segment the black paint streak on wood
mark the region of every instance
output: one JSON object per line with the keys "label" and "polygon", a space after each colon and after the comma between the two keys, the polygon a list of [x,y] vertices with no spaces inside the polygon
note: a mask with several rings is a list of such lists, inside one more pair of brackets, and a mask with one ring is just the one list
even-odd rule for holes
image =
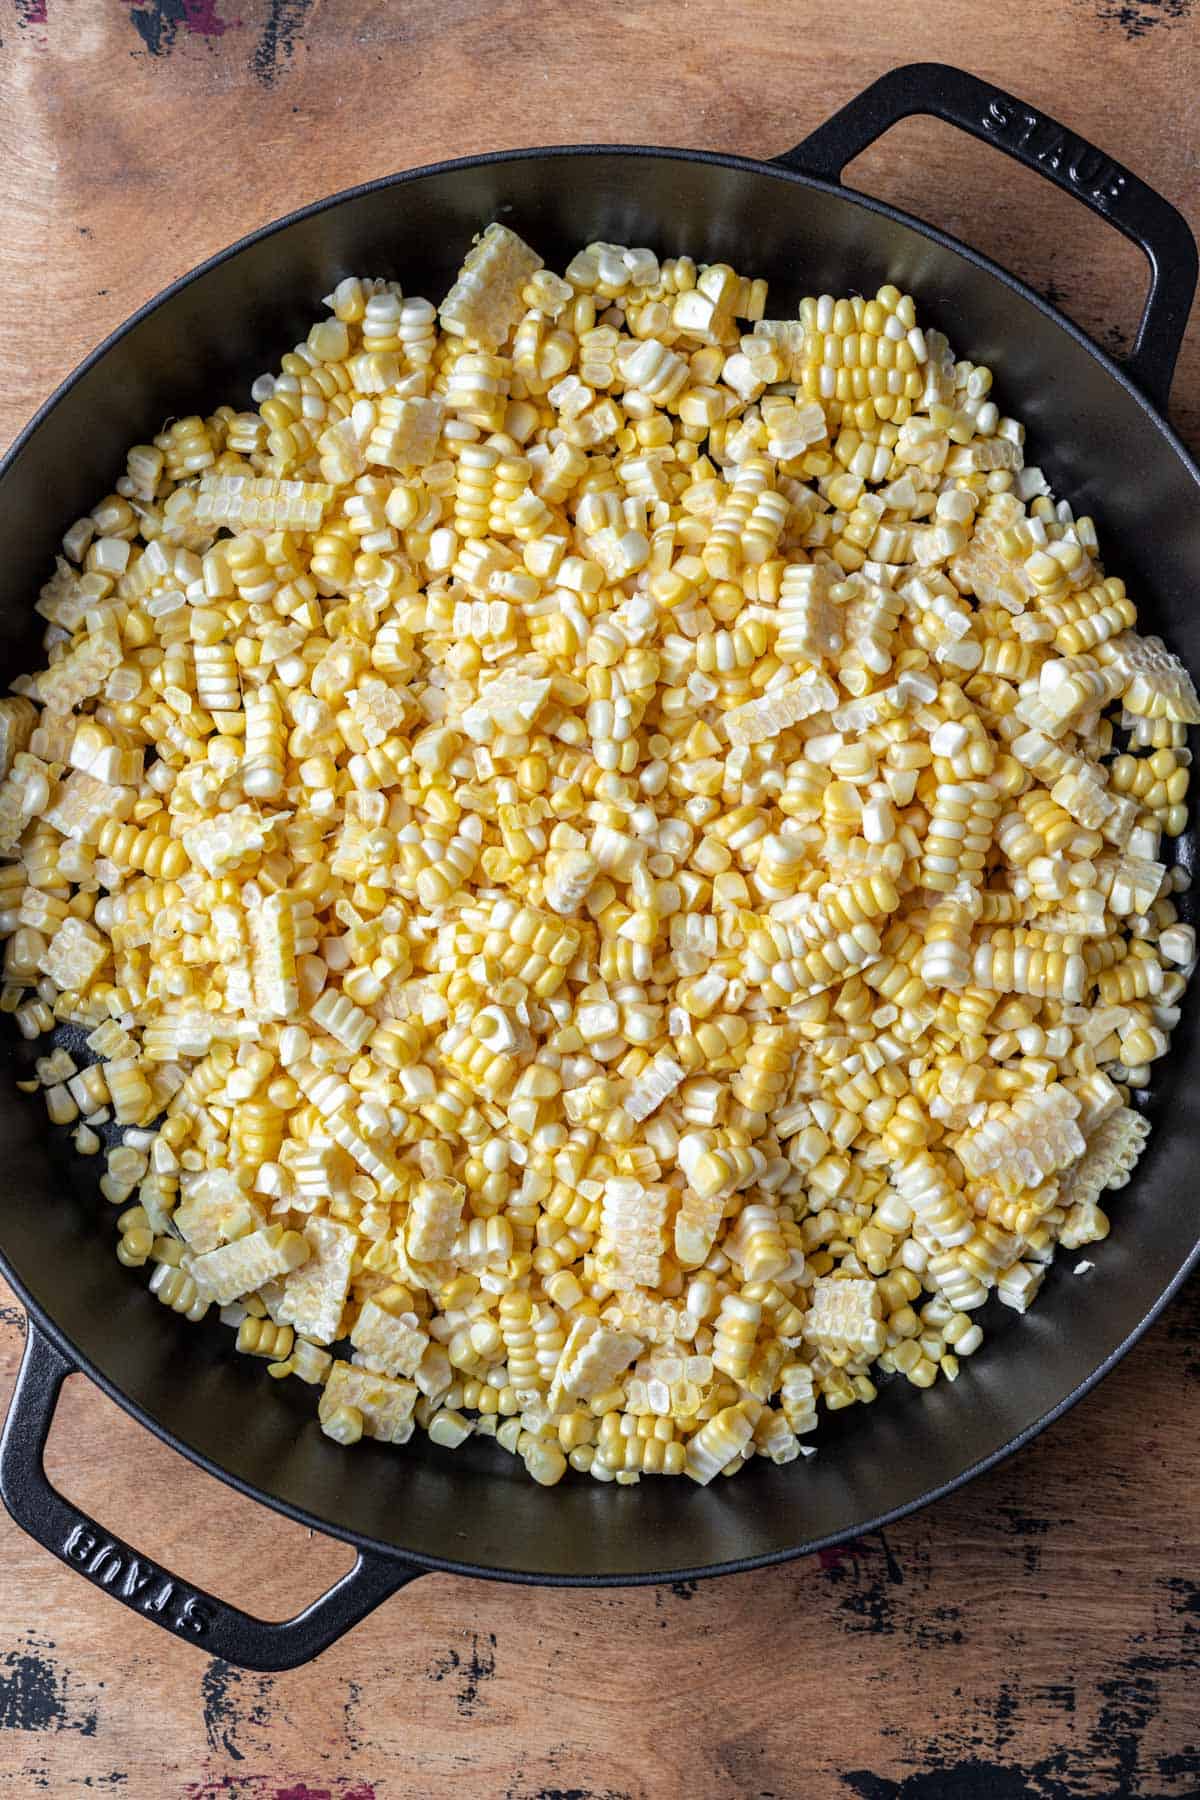
{"label": "black paint streak on wood", "polygon": [[229,26],[216,13],[214,0],[144,0],[141,5],[131,8],[130,20],[149,53],[157,57],[171,52],[181,25],[189,34],[211,40],[224,34]]}
{"label": "black paint streak on wood", "polygon": [[95,1711],[76,1712],[69,1706],[65,1677],[47,1656],[41,1653],[54,1648],[53,1643],[29,1639],[26,1649],[8,1652],[0,1661],[0,1729],[34,1732],[72,1730],[89,1737],[96,1736],[98,1721]]}
{"label": "black paint streak on wood", "polygon": [[1162,1584],[1172,1596],[1172,1613],[1183,1620],[1181,1646],[1172,1644],[1167,1630],[1162,1654],[1134,1654],[1119,1661],[1092,1689],[1101,1702],[1095,1725],[1084,1742],[1023,1767],[995,1760],[1015,1736],[1021,1715],[1049,1704],[1075,1715],[1076,1693],[1074,1686],[1024,1687],[1019,1677],[1002,1685],[994,1701],[976,1700],[976,1718],[966,1717],[962,1727],[927,1744],[909,1742],[903,1760],[917,1766],[914,1773],[898,1780],[870,1770],[850,1770],[841,1775],[842,1786],[858,1800],[1080,1800],[1084,1794],[1110,1795],[1119,1800],[1180,1800],[1199,1791],[1196,1786],[1161,1789],[1151,1783],[1159,1779],[1173,1783],[1200,1775],[1200,1750],[1188,1743],[1148,1765],[1143,1750],[1146,1731],[1161,1709],[1161,1677],[1200,1669],[1200,1643],[1193,1652],[1189,1638],[1200,1635],[1189,1622],[1193,1612],[1200,1618],[1200,1585],[1175,1578]]}
{"label": "black paint streak on wood", "polygon": [[1115,1792],[1138,1792],[1141,1741],[1147,1727],[1159,1708],[1159,1684],[1154,1675],[1171,1667],[1171,1660],[1159,1657],[1140,1656],[1128,1659],[1113,1678],[1098,1683],[1098,1690],[1104,1701],[1093,1741],[1106,1748],[1114,1766]]}
{"label": "black paint streak on wood", "polygon": [[[558,1781],[539,1785],[528,1781],[526,1756],[522,1754],[500,1800],[635,1800],[634,1793],[606,1788],[602,1791],[576,1786],[566,1774],[568,1785],[559,1785]],[[577,1764],[580,1759],[578,1746],[559,1742],[548,1749],[545,1758],[549,1772],[557,1778],[563,1764]],[[461,1759],[468,1768],[471,1759]]]}
{"label": "black paint streak on wood", "polygon": [[312,1786],[304,1779],[285,1779],[276,1774],[238,1772],[211,1776],[199,1782],[187,1781],[179,1791],[179,1800],[384,1800],[373,1782],[350,1775],[316,1777],[320,1785]]}
{"label": "black paint streak on wood", "polygon": [[186,12],[183,0],[153,0],[150,5],[130,9],[130,20],[150,55],[157,57],[168,53],[173,46],[179,26],[185,22]]}
{"label": "black paint streak on wood", "polygon": [[847,1791],[861,1800],[1032,1800],[1035,1793],[1038,1800],[1071,1800],[1065,1789],[1052,1797],[1049,1790],[1031,1788],[1021,1769],[973,1760],[969,1762],[913,1774],[902,1781],[896,1781],[868,1771],[849,1771],[841,1778]]}
{"label": "black paint streak on wood", "polygon": [[520,1789],[510,1787],[506,1789],[502,1800],[635,1800],[631,1794],[609,1789],[601,1791],[576,1787],[564,1788],[556,1786],[548,1786],[535,1789],[528,1788]]}
{"label": "black paint streak on wood", "polygon": [[914,1614],[909,1624],[914,1643],[921,1649],[962,1645],[966,1635],[961,1623],[962,1613],[958,1606],[951,1604],[942,1604]]}
{"label": "black paint streak on wood", "polygon": [[1163,1585],[1171,1597],[1171,1610],[1184,1618],[1184,1636],[1200,1635],[1200,1583],[1180,1576],[1165,1579]]}
{"label": "black paint streak on wood", "polygon": [[347,1681],[347,1697],[343,1705],[344,1734],[347,1746],[353,1753],[361,1753],[369,1748],[368,1742],[360,1736],[357,1724],[357,1715],[362,1696],[362,1686],[352,1679]]}
{"label": "black paint streak on wood", "polygon": [[1011,1741],[1015,1734],[1014,1721],[1018,1714],[1020,1702],[1018,1691],[1012,1683],[1002,1683],[992,1715],[996,1726],[996,1741],[997,1749],[1001,1749]]}
{"label": "black paint streak on wood", "polygon": [[[1056,1528],[1055,1523],[1028,1513],[1010,1503],[1000,1503],[996,1509],[998,1515],[1006,1520],[1013,1535],[1022,1540],[1022,1552],[1025,1570],[1030,1574],[1036,1574],[1040,1567],[1043,1546],[1041,1540]],[[1059,1519],[1058,1528],[1064,1527],[1068,1522]]]}
{"label": "black paint streak on wood", "polygon": [[571,1788],[548,1787],[538,1790],[532,1800],[630,1800],[630,1796],[617,1794],[614,1790],[605,1790],[603,1794],[580,1788]]}
{"label": "black paint streak on wood", "polygon": [[243,1754],[233,1741],[233,1734],[229,1727],[233,1711],[229,1697],[231,1685],[241,1680],[240,1672],[220,1659],[214,1659],[209,1664],[202,1679],[203,1715],[206,1734],[210,1747],[214,1750],[222,1749],[236,1761],[244,1760]]}
{"label": "black paint streak on wood", "polygon": [[1195,1778],[1190,1792],[1200,1791],[1200,1749],[1188,1749],[1181,1753],[1165,1755],[1158,1760],[1158,1771],[1163,1777],[1171,1780],[1184,1777]]}
{"label": "black paint streak on wood", "polygon": [[891,1548],[884,1530],[880,1528],[873,1535],[877,1537],[883,1552],[885,1560],[885,1566],[888,1582],[893,1585],[903,1585],[904,1579],[903,1572],[899,1563]]}
{"label": "black paint streak on wood", "polygon": [[[1086,1794],[1109,1800],[1187,1800],[1187,1790],[1152,1791],[1141,1784],[1096,1787],[1094,1765],[1061,1753],[1028,1769],[984,1759],[970,1758],[914,1773],[898,1781],[867,1770],[848,1771],[841,1778],[843,1787],[858,1800],[1082,1800]],[[1191,1775],[1200,1769],[1200,1757],[1189,1753],[1161,1759],[1157,1771],[1166,1779]]]}
{"label": "black paint streak on wood", "polygon": [[[953,1690],[962,1707],[958,1719],[927,1740],[903,1731],[897,1755],[905,1774],[893,1776],[869,1769],[845,1770],[840,1785],[858,1800],[1081,1800],[1084,1795],[1126,1800],[1184,1800],[1200,1794],[1200,1749],[1181,1714],[1174,1742],[1156,1756],[1147,1749],[1147,1736],[1157,1724],[1161,1735],[1166,1685],[1200,1676],[1200,1583],[1191,1571],[1158,1578],[1155,1633],[1132,1641],[1124,1654],[1107,1659],[1098,1668],[1067,1673],[1051,1685],[1034,1683],[1021,1673],[1020,1634],[1012,1636],[1013,1670],[992,1694]],[[864,1540],[823,1572],[835,1591],[850,1589],[851,1616],[840,1621],[852,1630],[870,1629],[857,1621],[884,1610],[886,1630],[899,1628],[923,1649],[931,1608],[920,1604],[927,1582],[920,1553],[908,1555],[906,1592],[889,1596],[869,1558],[875,1540]],[[1006,1504],[995,1510],[993,1521],[1009,1539],[1039,1541],[1068,1521],[1048,1522]],[[1028,1737],[1034,1720],[1057,1747],[1052,1754],[1024,1767],[1007,1760],[1018,1737]],[[1088,1716],[1088,1728],[1079,1732],[1079,1713]]]}
{"label": "black paint streak on wood", "polygon": [[5,1304],[0,1306],[0,1326],[11,1326],[23,1331],[25,1324],[25,1314],[21,1308]]}
{"label": "black paint streak on wood", "polygon": [[[838,1547],[839,1555],[821,1558],[821,1573],[827,1583],[845,1591],[836,1608],[846,1630],[892,1635],[900,1628],[895,1605],[897,1597],[891,1590],[904,1586],[904,1574],[883,1532],[878,1530],[868,1538],[852,1540],[848,1545]],[[882,1551],[882,1567],[872,1559]],[[914,1629],[912,1618],[904,1622],[907,1629]]]}
{"label": "black paint streak on wood", "polygon": [[237,1741],[239,1731],[246,1725],[265,1727],[270,1723],[270,1707],[274,1684],[270,1676],[253,1676],[253,1688],[248,1690],[246,1673],[227,1662],[213,1658],[205,1669],[201,1684],[204,1726],[209,1745],[214,1751],[223,1751],[234,1761],[245,1761],[245,1753]]}
{"label": "black paint streak on wood", "polygon": [[1179,24],[1186,20],[1191,9],[1191,0],[1099,0],[1095,7],[1096,18],[1103,24],[1118,26],[1129,43],[1147,37],[1157,26]]}
{"label": "black paint streak on wood", "polygon": [[0,1728],[30,1731],[60,1729],[66,1724],[66,1711],[57,1672],[51,1664],[36,1656],[9,1653],[3,1663],[12,1672],[7,1676],[0,1676]]}
{"label": "black paint streak on wood", "polygon": [[313,0],[269,0],[268,15],[260,38],[251,58],[251,70],[263,86],[272,86],[281,70],[291,59],[302,34],[305,21]]}
{"label": "black paint streak on wood", "polygon": [[467,1719],[473,1717],[477,1706],[481,1704],[481,1688],[486,1681],[494,1678],[496,1673],[496,1634],[488,1633],[485,1642],[479,1634],[472,1632],[470,1653],[464,1656],[452,1647],[445,1656],[433,1660],[428,1669],[428,1678],[439,1683],[451,1677],[456,1683],[455,1701],[460,1714]]}

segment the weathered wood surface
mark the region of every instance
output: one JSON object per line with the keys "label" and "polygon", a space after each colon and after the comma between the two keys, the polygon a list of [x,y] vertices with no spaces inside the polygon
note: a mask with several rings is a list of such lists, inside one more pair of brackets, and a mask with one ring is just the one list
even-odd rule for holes
{"label": "weathered wood surface", "polygon": [[[311,1668],[277,1678],[240,1675],[130,1618],[0,1520],[0,1799],[109,1793],[131,1800],[412,1800],[461,1794],[537,1800],[723,1800],[734,1796],[866,1800],[1183,1800],[1200,1792],[1200,1445],[1200,1292],[1194,1286],[1106,1384],[1017,1459],[927,1512],[832,1556],[699,1587],[580,1595],[429,1578],[416,1583]],[[1200,227],[1198,38],[1190,0],[1064,0],[1056,7],[868,0],[840,11],[792,0],[589,3],[570,0],[415,0],[388,6],[345,0],[0,0],[0,444],[100,336],[164,284],[245,230],[337,188],[438,157],[528,142],[654,140],[768,155],[783,149],[888,65],[919,58],[958,59],[1056,115],[1157,184]],[[66,1490],[184,1575],[278,1617],[346,1567],[349,1553],[238,1498],[155,1442],[83,1382],[69,1383],[50,1455]],[[1128,343],[1145,283],[1139,254],[1062,195],[939,125],[912,120],[861,161],[851,178],[974,242],[1029,279],[1115,351]],[[1200,447],[1200,333],[1193,328],[1177,380],[1172,415]],[[0,1290],[0,1401],[5,1400],[21,1346],[21,1313]]]}

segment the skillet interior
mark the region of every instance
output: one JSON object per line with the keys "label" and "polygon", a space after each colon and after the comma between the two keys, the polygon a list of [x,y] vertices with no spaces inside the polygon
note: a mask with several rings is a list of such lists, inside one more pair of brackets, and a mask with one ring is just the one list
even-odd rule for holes
{"label": "skillet interior", "polygon": [[[1186,1102],[1196,1056],[1190,1016],[1179,1032],[1154,1104],[1159,1123],[1136,1183],[1113,1203],[1114,1237],[1091,1252],[1096,1272],[1073,1281],[1070,1252],[1026,1320],[998,1308],[987,1341],[956,1383],[925,1394],[893,1382],[870,1413],[834,1416],[816,1459],[781,1470],[761,1466],[702,1492],[688,1483],[646,1483],[630,1491],[569,1482],[546,1495],[494,1446],[473,1443],[451,1456],[418,1437],[402,1452],[365,1445],[348,1455],[320,1437],[311,1393],[294,1383],[271,1385],[220,1326],[190,1327],[163,1311],[111,1256],[111,1210],[95,1194],[96,1165],[70,1157],[10,1081],[31,1052],[8,1035],[0,1049],[0,1133],[10,1172],[0,1210],[0,1254],[22,1290],[101,1383],[161,1434],[229,1480],[320,1528],[475,1572],[566,1581],[655,1579],[790,1555],[926,1499],[1043,1422],[1114,1356],[1198,1251],[1194,1173],[1200,1129]],[[682,152],[558,151],[494,158],[383,182],[303,214],[206,267],[105,348],[22,441],[0,476],[0,665],[7,676],[29,666],[38,646],[30,609],[65,527],[111,485],[129,443],[154,433],[167,417],[246,399],[248,382],[303,335],[332,283],[349,271],[397,276],[407,290],[440,298],[473,232],[500,216],[529,238],[553,266],[591,238],[650,244],[664,254],[690,253],[772,279],[771,313],[793,309],[802,292],[869,290],[888,279],[915,293],[922,317],[996,372],[998,401],[1030,426],[1029,459],[1043,465],[1059,493],[1096,518],[1111,570],[1124,576],[1149,628],[1162,630],[1192,668],[1200,668],[1198,476],[1155,415],[1095,349],[1020,286],[951,244],[869,202],[760,165]]]}

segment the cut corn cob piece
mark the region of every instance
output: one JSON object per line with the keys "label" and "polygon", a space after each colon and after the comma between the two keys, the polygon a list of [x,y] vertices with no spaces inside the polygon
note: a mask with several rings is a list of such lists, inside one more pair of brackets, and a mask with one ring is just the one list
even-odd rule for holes
{"label": "cut corn cob piece", "polygon": [[826,677],[811,672],[785,687],[774,688],[761,698],[745,702],[725,715],[723,723],[731,744],[735,746],[756,745],[776,737],[786,730],[817,713],[828,710],[837,703],[837,691]]}
{"label": "cut corn cob piece", "polygon": [[339,1427],[339,1416],[348,1411],[357,1416],[359,1432],[388,1444],[401,1445],[408,1442],[414,1431],[413,1413],[420,1392],[415,1383],[397,1380],[340,1361],[334,1363],[322,1391],[319,1404],[319,1415],[323,1430],[342,1441],[346,1441]]}
{"label": "cut corn cob piece", "polygon": [[886,1340],[886,1331],[882,1319],[880,1298],[875,1282],[868,1279],[828,1277],[818,1279],[812,1286],[811,1303],[805,1323],[805,1333],[809,1340],[828,1353],[869,1360],[880,1354]]}
{"label": "cut corn cob piece", "polygon": [[263,1228],[193,1259],[190,1272],[202,1296],[219,1305],[227,1305],[278,1277],[289,1273],[306,1261],[310,1253],[308,1245],[300,1235],[277,1225]]}
{"label": "cut corn cob piece", "polygon": [[298,1334],[318,1344],[332,1343],[341,1333],[341,1323],[358,1243],[358,1234],[348,1226],[327,1218],[311,1217],[305,1222],[304,1237],[309,1253],[305,1261],[284,1274],[277,1312],[279,1322],[293,1324]]}
{"label": "cut corn cob piece", "polygon": [[509,228],[494,222],[474,243],[438,312],[440,321],[445,331],[492,349],[504,342],[522,312],[521,292],[526,282],[542,267],[542,259]]}
{"label": "cut corn cob piece", "polygon": [[588,1400],[611,1387],[642,1349],[642,1341],[630,1333],[610,1330],[593,1317],[585,1315],[575,1321],[563,1347],[547,1399],[551,1413],[561,1411],[568,1400]]}
{"label": "cut corn cob piece", "polygon": [[351,1335],[357,1363],[377,1373],[392,1377],[402,1376],[410,1378],[416,1374],[430,1343],[429,1334],[419,1328],[416,1315],[410,1312],[394,1313],[383,1303],[386,1294],[378,1299],[369,1299],[362,1308]]}
{"label": "cut corn cob piece", "polygon": [[239,532],[250,528],[262,531],[316,531],[333,497],[334,488],[324,483],[296,480],[207,473],[201,477],[195,507],[194,522]]}

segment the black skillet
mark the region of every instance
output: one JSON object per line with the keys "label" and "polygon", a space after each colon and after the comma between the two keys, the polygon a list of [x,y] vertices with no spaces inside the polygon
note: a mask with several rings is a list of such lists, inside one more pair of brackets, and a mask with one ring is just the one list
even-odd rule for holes
{"label": "black skillet", "polygon": [[[155,1303],[112,1259],[93,1165],[71,1159],[12,1083],[31,1055],[12,1035],[0,1071],[0,1137],[10,1177],[0,1204],[0,1267],[29,1310],[28,1344],[0,1449],[0,1491],[15,1520],[49,1550],[135,1611],[233,1664],[279,1670],[311,1659],[391,1593],[428,1569],[564,1586],[648,1583],[747,1569],[798,1556],[886,1522],[949,1491],[1031,1438],[1097,1381],[1149,1325],[1200,1257],[1195,1201],[1200,1125],[1186,1098],[1200,1071],[1189,1009],[1152,1103],[1158,1125],[1136,1180],[1114,1205],[1116,1227],[1086,1283],[1057,1270],[1027,1319],[999,1310],[986,1343],[957,1381],[925,1394],[893,1382],[870,1412],[831,1417],[816,1458],[781,1469],[762,1463],[704,1490],[677,1481],[603,1488],[581,1477],[545,1493],[493,1445],[473,1441],[452,1455],[418,1437],[402,1452],[366,1444],[348,1454],[319,1434],[311,1392],[292,1382],[273,1386],[218,1327],[189,1327]],[[34,665],[38,645],[32,606],[64,528],[109,488],[127,449],[173,417],[239,396],[305,332],[331,285],[347,272],[385,273],[434,298],[443,293],[472,235],[494,217],[510,222],[558,268],[579,245],[600,238],[721,261],[770,278],[772,313],[786,313],[805,292],[871,291],[887,280],[916,295],[922,318],[995,372],[1000,401],[1029,425],[1030,454],[1077,509],[1091,513],[1146,622],[1200,669],[1200,474],[1162,416],[1196,278],[1196,246],[1181,216],[1141,180],[1036,110],[964,72],[918,64],[887,74],[795,148],[769,163],[692,151],[610,146],[519,151],[447,163],[368,184],[305,209],[244,240],[165,291],[103,344],[40,411],[0,465],[0,666],[10,675]],[[295,1620],[268,1624],[181,1582],[65,1500],[47,1481],[42,1457],[63,1377],[80,1369],[151,1430],[215,1475],[282,1513],[358,1546],[354,1570]],[[897,121],[919,112],[953,123],[1071,192],[1146,252],[1152,281],[1133,352],[1119,365],[1022,283],[960,243],[838,183],[841,169]]]}

